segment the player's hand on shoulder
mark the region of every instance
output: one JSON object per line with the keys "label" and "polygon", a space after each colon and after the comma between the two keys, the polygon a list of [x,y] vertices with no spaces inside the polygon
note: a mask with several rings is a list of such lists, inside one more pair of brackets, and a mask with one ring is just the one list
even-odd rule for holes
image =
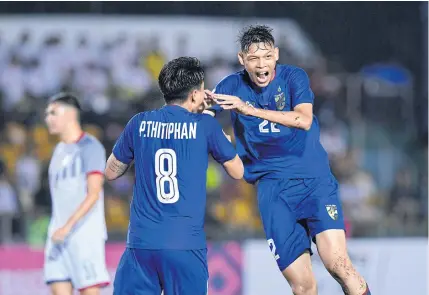
{"label": "player's hand on shoulder", "polygon": [[244,115],[251,115],[254,110],[254,109],[251,105],[247,104],[239,98],[240,97],[230,95],[218,94],[215,93],[212,95],[212,99],[225,110],[232,110]]}

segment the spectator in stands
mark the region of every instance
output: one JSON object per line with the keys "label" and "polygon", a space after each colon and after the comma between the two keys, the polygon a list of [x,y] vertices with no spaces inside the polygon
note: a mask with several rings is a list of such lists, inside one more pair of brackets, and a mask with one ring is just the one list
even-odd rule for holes
{"label": "spectator in stands", "polygon": [[[39,59],[35,58],[28,62],[26,70],[24,74],[24,84],[25,90],[28,95],[33,98],[41,98],[46,96],[53,89],[49,89],[49,84],[52,83],[48,81],[52,75],[41,67]],[[59,86],[57,84],[54,88]]]}
{"label": "spectator in stands", "polygon": [[14,175],[17,161],[24,151],[24,147],[27,137],[26,131],[22,125],[12,122],[8,122],[4,131],[4,140],[0,142],[0,154],[4,162],[6,169],[6,175]]}
{"label": "spectator in stands", "polygon": [[25,152],[18,160],[16,164],[15,175],[16,182],[16,186],[21,206],[21,211],[27,215],[31,215],[34,210],[34,206],[35,196],[40,188],[41,178],[41,164],[35,155],[35,151],[30,144],[28,144]]}
{"label": "spectator in stands", "polygon": [[143,59],[143,64],[145,68],[149,73],[154,81],[156,81],[161,70],[164,64],[165,64],[166,58],[162,51],[160,47],[160,42],[157,36],[153,36],[148,44],[150,45],[150,48],[148,53]]}
{"label": "spectator in stands", "polygon": [[25,66],[32,60],[33,60],[37,53],[37,49],[34,44],[31,39],[31,35],[30,31],[26,30],[24,30],[21,34],[18,42],[19,43],[14,46],[13,51],[19,60],[21,64]]}
{"label": "spectator in stands", "polygon": [[380,206],[379,207],[381,201],[377,193],[376,183],[371,174],[362,169],[358,166],[360,154],[359,150],[355,149],[348,152],[347,156],[339,161],[337,175],[340,187],[340,194],[344,210],[344,214],[348,216],[354,228],[355,233],[358,233],[360,229],[366,230],[370,226],[376,225],[380,220],[382,216],[382,212]]}
{"label": "spectator in stands", "polygon": [[59,91],[64,83],[66,79],[67,75],[69,71],[72,66],[72,59],[66,57],[70,55],[71,52],[70,49],[65,47],[63,43],[62,36],[59,34],[53,34],[45,39],[43,47],[38,55],[40,59],[40,66],[44,73],[44,82],[50,94]]}
{"label": "spectator in stands", "polygon": [[0,33],[0,68],[2,68],[6,65],[9,55],[9,51],[8,44],[4,41],[3,36],[1,31]]}
{"label": "spectator in stands", "polygon": [[7,66],[3,68],[0,74],[0,88],[1,86],[3,100],[2,101],[3,105],[2,106],[3,110],[7,111],[11,111],[17,107],[20,102],[24,99],[25,95],[24,74],[24,70],[21,63],[19,59],[16,55],[13,55],[10,60]]}
{"label": "spectator in stands", "polygon": [[320,140],[323,146],[327,152],[329,157],[331,161],[335,161],[338,159],[343,159],[347,155],[348,147],[349,136],[349,132],[347,128],[344,123],[336,118],[334,113],[332,109],[326,108],[322,108],[320,111],[318,116],[321,127]]}
{"label": "spectator in stands", "polygon": [[407,167],[401,169],[397,172],[394,185],[390,192],[390,197],[388,201],[388,209],[390,213],[390,222],[392,222],[391,226],[398,230],[398,234],[402,231],[412,231],[414,226],[416,226],[418,222],[418,216],[421,211],[419,210],[418,193],[413,184],[413,176],[411,170]]}
{"label": "spectator in stands", "polygon": [[124,99],[131,100],[141,99],[146,93],[150,91],[152,84],[152,79],[148,72],[143,68],[139,67],[138,60],[134,62],[129,64],[124,64],[120,66],[116,67],[112,74],[113,85],[116,87],[120,97]]}
{"label": "spectator in stands", "polygon": [[73,66],[75,69],[79,69],[86,66],[86,65],[90,63],[94,63],[101,64],[100,61],[100,57],[99,52],[97,52],[96,48],[95,48],[89,44],[88,37],[84,34],[83,34],[78,37],[77,43],[77,47],[73,52],[72,58],[73,60]]}
{"label": "spectator in stands", "polygon": [[206,78],[205,82],[207,86],[211,89],[215,87],[216,83],[217,83],[232,72],[234,72],[233,66],[224,58],[221,56],[217,56],[213,58],[213,59],[210,63],[207,70]]}
{"label": "spectator in stands", "polygon": [[109,79],[106,71],[99,66],[94,62],[90,62],[82,67],[76,70],[73,83],[73,88],[79,91],[84,99],[82,100],[88,100],[92,97],[98,95],[105,95],[108,89],[109,85]]}
{"label": "spectator in stands", "polygon": [[0,161],[0,241],[4,243],[12,242],[13,238],[13,219],[18,213],[18,201],[17,196],[12,186],[6,177],[5,165]]}

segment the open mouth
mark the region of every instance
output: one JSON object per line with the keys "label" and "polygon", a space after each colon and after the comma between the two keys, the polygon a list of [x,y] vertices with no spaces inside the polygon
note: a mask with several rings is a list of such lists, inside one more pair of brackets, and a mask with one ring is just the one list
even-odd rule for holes
{"label": "open mouth", "polygon": [[268,81],[269,77],[269,72],[267,71],[263,71],[265,72],[257,72],[256,74],[257,82],[260,84],[264,84]]}

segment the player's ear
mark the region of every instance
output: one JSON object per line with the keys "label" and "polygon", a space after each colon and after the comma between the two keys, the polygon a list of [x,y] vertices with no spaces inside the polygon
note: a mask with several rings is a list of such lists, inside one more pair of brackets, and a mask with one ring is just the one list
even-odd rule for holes
{"label": "player's ear", "polygon": [[277,47],[275,47],[274,52],[275,60],[278,61],[279,59],[279,48]]}
{"label": "player's ear", "polygon": [[195,89],[192,91],[191,100],[192,103],[196,103],[198,95],[198,91]]}
{"label": "player's ear", "polygon": [[238,55],[238,59],[241,65],[244,66],[244,57],[242,52],[239,52]]}

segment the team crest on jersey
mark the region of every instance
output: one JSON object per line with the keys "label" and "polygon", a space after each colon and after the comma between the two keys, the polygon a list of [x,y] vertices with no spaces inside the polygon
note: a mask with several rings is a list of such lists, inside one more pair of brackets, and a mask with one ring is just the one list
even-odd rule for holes
{"label": "team crest on jersey", "polygon": [[278,110],[283,110],[285,106],[285,97],[284,92],[281,92],[281,89],[279,85],[278,92],[279,92],[278,94],[274,96],[276,104],[277,111]]}
{"label": "team crest on jersey", "polygon": [[338,218],[338,213],[337,206],[335,205],[327,205],[325,206],[327,211],[329,215],[333,220],[337,220]]}

